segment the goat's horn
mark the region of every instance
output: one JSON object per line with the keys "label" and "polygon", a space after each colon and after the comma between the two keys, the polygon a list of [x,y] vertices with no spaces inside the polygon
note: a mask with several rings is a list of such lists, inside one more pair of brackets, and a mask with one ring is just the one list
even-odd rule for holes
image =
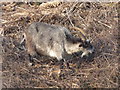
{"label": "goat's horn", "polygon": [[78,35],[84,40],[88,40],[86,38],[86,34],[83,30],[79,28],[74,26],[75,27],[70,27],[76,30],[79,30],[81,34],[82,35]]}

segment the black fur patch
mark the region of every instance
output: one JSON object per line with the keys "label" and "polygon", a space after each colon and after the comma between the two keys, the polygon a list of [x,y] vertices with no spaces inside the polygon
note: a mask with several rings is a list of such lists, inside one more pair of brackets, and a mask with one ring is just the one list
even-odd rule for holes
{"label": "black fur patch", "polygon": [[91,42],[87,42],[85,41],[83,45],[83,48],[92,48],[93,46],[89,43]]}
{"label": "black fur patch", "polygon": [[52,37],[49,39],[48,46],[50,46],[52,49],[53,45],[53,39]]}
{"label": "black fur patch", "polygon": [[74,44],[80,42],[82,43],[83,41],[79,38],[74,37],[67,35],[66,36],[67,41],[74,43]]}
{"label": "black fur patch", "polygon": [[36,31],[39,32],[37,25],[36,27]]}
{"label": "black fur patch", "polygon": [[69,35],[69,34],[65,32],[67,41],[68,41],[75,44],[76,43],[80,42],[83,43],[82,39],[74,37],[75,36]]}

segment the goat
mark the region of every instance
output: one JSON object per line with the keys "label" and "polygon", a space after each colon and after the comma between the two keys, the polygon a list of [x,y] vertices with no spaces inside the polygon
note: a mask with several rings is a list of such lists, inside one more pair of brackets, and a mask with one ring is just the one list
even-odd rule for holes
{"label": "goat", "polygon": [[56,59],[60,61],[60,60],[64,59],[64,57],[68,54],[73,54],[73,53],[81,51],[82,53],[81,57],[87,56],[92,53],[93,53],[94,49],[94,48],[91,44],[89,40],[87,40],[82,32],[81,33],[82,36],[79,38],[77,38],[73,36],[72,35],[69,30],[64,27],[56,25],[52,25],[40,22],[35,22],[31,24],[25,32],[26,40],[26,45],[28,54],[29,52],[30,57],[36,55],[37,53],[40,54],[45,55],[56,58]]}

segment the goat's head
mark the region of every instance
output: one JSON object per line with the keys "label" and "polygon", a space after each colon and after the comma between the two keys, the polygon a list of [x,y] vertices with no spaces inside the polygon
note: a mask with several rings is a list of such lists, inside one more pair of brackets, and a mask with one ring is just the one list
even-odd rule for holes
{"label": "goat's head", "polygon": [[94,48],[90,42],[89,40],[85,40],[87,41],[83,41],[83,42],[79,44],[79,49],[82,53],[81,57],[83,58],[84,56],[88,56],[94,52]]}
{"label": "goat's head", "polygon": [[87,56],[87,57],[93,53],[94,52],[94,48],[89,39],[87,39],[86,34],[87,33],[83,32],[84,31],[76,27],[73,28],[80,31],[79,37],[81,38],[77,41],[80,41],[78,43],[79,47],[79,51],[82,52],[81,57],[82,58]]}

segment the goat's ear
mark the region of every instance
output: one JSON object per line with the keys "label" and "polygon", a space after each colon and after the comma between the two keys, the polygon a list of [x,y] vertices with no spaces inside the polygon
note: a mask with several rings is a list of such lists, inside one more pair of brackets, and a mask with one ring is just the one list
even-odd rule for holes
{"label": "goat's ear", "polygon": [[72,43],[84,42],[81,40],[83,39],[77,38],[75,37],[70,34],[66,33],[65,33],[67,41],[68,41]]}
{"label": "goat's ear", "polygon": [[75,43],[75,41],[72,35],[65,33],[66,35],[66,39],[68,42]]}
{"label": "goat's ear", "polygon": [[66,36],[67,41],[68,41],[74,44],[78,43],[82,43],[82,40],[80,38],[76,38],[72,36],[68,36],[67,38]]}

